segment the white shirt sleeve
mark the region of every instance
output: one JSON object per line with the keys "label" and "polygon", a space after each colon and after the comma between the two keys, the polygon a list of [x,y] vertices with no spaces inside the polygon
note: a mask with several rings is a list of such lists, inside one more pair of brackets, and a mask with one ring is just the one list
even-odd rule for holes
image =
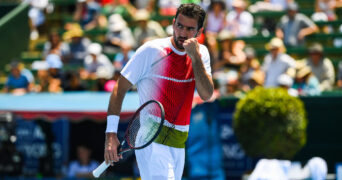
{"label": "white shirt sleeve", "polygon": [[211,76],[212,76],[211,71],[210,59],[210,55],[207,48],[206,47],[201,45],[200,48],[201,58],[205,69],[207,74]]}
{"label": "white shirt sleeve", "polygon": [[122,77],[123,76],[134,85],[141,79],[144,77],[144,76],[148,71],[151,66],[152,59],[153,59],[156,54],[158,54],[158,50],[155,48],[151,47],[149,42],[147,42],[139,48],[138,48],[136,52],[131,59],[130,59],[121,72]]}

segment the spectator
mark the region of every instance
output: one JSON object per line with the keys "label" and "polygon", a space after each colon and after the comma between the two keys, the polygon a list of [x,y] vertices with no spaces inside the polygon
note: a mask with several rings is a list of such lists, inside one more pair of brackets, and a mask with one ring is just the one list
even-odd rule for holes
{"label": "spectator", "polygon": [[63,66],[63,64],[59,55],[53,54],[49,54],[46,59],[46,60],[48,67],[48,92],[57,93],[61,92],[63,91],[62,84],[63,80],[62,79],[62,74],[61,70]]}
{"label": "spectator", "polygon": [[83,36],[83,31],[79,25],[77,24],[67,24],[66,26],[66,30],[67,30],[63,35],[64,40],[70,42],[69,45],[70,49],[70,53],[67,58],[68,60],[68,64],[77,65],[83,65],[84,59],[87,54],[87,47],[90,45],[91,41],[87,38]]}
{"label": "spectator", "polygon": [[114,14],[109,17],[109,31],[106,35],[106,41],[104,51],[106,53],[116,53],[120,50],[121,46],[126,45],[126,46],[135,47],[135,41],[133,35],[126,22],[122,17],[122,16],[118,14]]}
{"label": "spectator", "polygon": [[295,83],[294,82],[293,88],[297,90],[299,95],[304,96],[311,96],[320,95],[319,82],[318,80],[313,74],[310,67],[305,64],[301,61],[298,61],[296,66],[296,70]]}
{"label": "spectator", "polygon": [[242,65],[240,69],[240,73],[242,90],[246,92],[252,89],[256,86],[259,85],[263,85],[265,76],[264,72],[262,71],[260,65],[258,61],[255,57],[255,51],[253,48],[249,47],[245,48],[246,59],[244,63]]}
{"label": "spectator", "polygon": [[309,57],[304,60],[306,64],[310,67],[314,75],[318,78],[319,82],[319,87],[321,91],[333,90],[333,87],[335,79],[335,73],[333,65],[330,59],[324,57],[322,44],[316,43],[315,43],[309,47]]}
{"label": "spectator", "polygon": [[278,78],[278,83],[279,87],[284,88],[286,91],[287,89],[288,94],[292,96],[297,97],[298,95],[298,91],[296,89],[292,88],[293,84],[293,78],[291,77],[287,74],[281,74]]}
{"label": "spectator", "polygon": [[278,78],[283,74],[287,74],[291,77],[293,78],[295,74],[295,60],[291,57],[289,55],[285,54],[285,48],[282,40],[278,38],[273,38],[266,46],[266,47],[269,51],[269,53],[265,56],[262,68],[265,73],[265,87],[275,87],[279,86],[278,82]]}
{"label": "spectator", "polygon": [[150,19],[150,15],[148,11],[143,9],[137,11],[134,18],[137,23],[138,26],[135,28],[133,33],[134,33],[135,40],[137,41],[137,47],[139,47],[144,43],[147,41],[157,38],[159,38],[166,37],[166,33],[164,31],[162,27],[158,22],[152,20],[148,20]]}
{"label": "spectator", "polygon": [[10,92],[16,95],[21,95],[27,93],[29,90],[29,82],[27,78],[22,74],[19,68],[19,62],[15,61],[12,61],[10,65],[10,73],[7,79],[6,83],[4,87],[4,92],[6,92],[6,93]]}
{"label": "spectator", "polygon": [[251,36],[253,32],[253,21],[254,23],[253,16],[247,11],[245,11],[246,6],[246,2],[243,0],[234,0],[233,3],[234,10],[229,12],[227,15],[226,20],[226,24],[227,24],[225,28],[230,31],[233,35],[235,37],[242,37]]}
{"label": "spectator", "polygon": [[77,148],[77,160],[75,160],[71,162],[70,163],[67,176],[70,178],[76,178],[74,177],[81,178],[93,178],[91,172],[99,165],[97,161],[91,160],[91,149],[88,147],[84,145],[79,145]]}
{"label": "spectator", "polygon": [[81,80],[78,72],[77,72],[70,71],[66,73],[65,76],[63,84],[63,90],[66,91],[82,91],[86,90],[86,86]]}
{"label": "spectator", "polygon": [[124,67],[134,54],[135,53],[132,49],[131,47],[127,46],[123,46],[122,45],[121,50],[118,54],[116,54],[114,61],[114,67],[116,71],[121,71],[123,67]]}
{"label": "spectator", "polygon": [[44,58],[49,54],[51,53],[60,55],[64,63],[66,60],[68,54],[69,56],[70,52],[69,45],[61,40],[59,33],[56,31],[52,31],[49,35],[49,41],[47,41],[44,45],[43,56]]}
{"label": "spectator", "polygon": [[88,47],[87,52],[88,50],[88,54],[86,57],[84,62],[85,68],[81,75],[82,79],[98,79],[97,74],[100,69],[101,66],[101,68],[103,67],[102,71],[104,71],[111,76],[113,76],[114,72],[114,67],[113,65],[106,55],[102,54],[102,48],[100,44],[96,43],[93,43]]}
{"label": "spectator", "polygon": [[232,34],[228,31],[224,30],[219,33],[218,38],[220,42],[221,49],[218,61],[214,62],[213,67],[214,71],[222,68],[226,68],[233,69],[237,71],[238,71],[240,67],[244,62],[246,58],[245,54],[243,51],[245,45],[244,41],[240,40],[232,41],[231,36],[232,38]]}
{"label": "spectator", "polygon": [[326,15],[328,21],[333,21],[337,19],[337,17],[335,13],[336,3],[336,1],[334,0],[315,0],[315,13],[320,13],[320,12]]}
{"label": "spectator", "polygon": [[206,28],[206,32],[205,32],[207,40],[208,48],[212,56],[212,59],[214,59],[214,61],[218,59],[218,51],[217,39],[216,41],[219,32],[225,27],[225,20],[226,16],[225,7],[225,3],[221,0],[215,0],[213,1],[212,1],[209,7],[209,11],[207,13]]}
{"label": "spectator", "polygon": [[30,39],[32,40],[36,40],[39,38],[39,34],[38,27],[42,25],[45,21],[45,16],[44,11],[46,7],[47,9],[48,4],[48,0],[23,0],[23,2],[26,2],[30,4],[30,8],[28,14],[30,21],[29,21],[31,33],[30,34]]}
{"label": "spectator", "polygon": [[79,22],[81,25],[83,29],[88,30],[95,28],[97,24],[97,20],[99,15],[100,9],[100,5],[94,0],[77,0],[76,9],[74,15],[74,20]]}
{"label": "spectator", "polygon": [[318,27],[316,26],[312,20],[311,20],[306,16],[304,14],[298,13],[298,5],[294,2],[288,4],[287,13],[287,14],[282,17],[281,17],[280,21],[276,30],[276,36],[282,39],[283,39],[285,45],[291,47],[296,46],[300,46],[304,45],[305,39],[305,37],[318,31]]}

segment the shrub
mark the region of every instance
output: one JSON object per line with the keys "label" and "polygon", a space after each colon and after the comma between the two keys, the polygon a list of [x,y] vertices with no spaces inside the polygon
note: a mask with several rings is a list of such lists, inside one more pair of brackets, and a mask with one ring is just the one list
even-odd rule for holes
{"label": "shrub", "polygon": [[291,159],[306,143],[306,132],[307,122],[305,109],[303,103],[300,99],[288,95],[286,90],[279,88],[271,88],[267,89],[260,87],[258,87],[251,91],[243,98],[238,101],[234,115],[233,126],[236,136],[246,153],[248,155],[252,157],[265,158]]}

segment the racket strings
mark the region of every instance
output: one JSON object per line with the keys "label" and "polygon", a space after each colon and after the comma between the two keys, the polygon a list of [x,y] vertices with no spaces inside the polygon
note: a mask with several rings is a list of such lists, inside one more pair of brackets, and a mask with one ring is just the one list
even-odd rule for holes
{"label": "racket strings", "polygon": [[161,110],[157,103],[150,103],[143,108],[139,110],[131,121],[129,125],[128,132],[126,132],[126,140],[128,145],[132,148],[138,148],[143,146],[151,141],[152,141],[160,126],[161,116]]}

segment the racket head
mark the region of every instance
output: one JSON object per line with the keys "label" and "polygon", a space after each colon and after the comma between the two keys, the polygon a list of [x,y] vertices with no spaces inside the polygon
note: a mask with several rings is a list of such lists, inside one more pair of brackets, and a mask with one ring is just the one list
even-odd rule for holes
{"label": "racket head", "polygon": [[130,120],[127,128],[125,133],[124,140],[127,145],[128,145],[128,149],[123,149],[120,151],[125,151],[135,149],[141,149],[151,144],[156,138],[159,134],[162,129],[165,119],[165,113],[164,109],[162,105],[159,101],[153,100],[149,100],[139,107],[139,108],[134,114]]}

